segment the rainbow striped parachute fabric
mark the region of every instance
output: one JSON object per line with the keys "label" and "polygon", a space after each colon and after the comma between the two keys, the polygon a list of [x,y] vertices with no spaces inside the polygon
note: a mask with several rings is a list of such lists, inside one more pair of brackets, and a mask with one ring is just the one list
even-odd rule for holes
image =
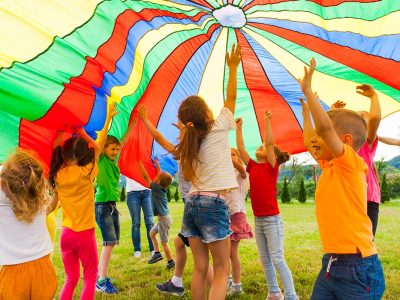
{"label": "rainbow striped parachute fabric", "polygon": [[[263,117],[265,110],[273,111],[272,125],[276,143],[283,149],[293,153],[304,152],[302,140],[301,91],[296,81],[303,73],[303,67],[312,57],[316,57],[317,67],[314,78],[314,87],[325,107],[339,99],[347,101],[349,109],[368,110],[369,100],[355,93],[356,84],[369,83],[378,91],[384,117],[400,109],[400,1],[388,0],[191,0],[129,0],[125,1],[73,0],[69,1],[55,0],[17,1],[6,0],[0,2],[0,145],[0,162],[17,146],[35,150],[47,164],[50,159],[53,140],[57,131],[72,125],[82,126],[92,136],[103,127],[107,112],[107,102],[116,102],[120,112],[113,120],[109,133],[121,139],[136,113],[135,106],[142,103],[147,107],[149,118],[170,141],[176,142],[178,131],[170,124],[176,121],[177,109],[184,98],[193,94],[202,95],[216,115],[223,106],[227,81],[225,54],[233,43],[240,43],[242,50],[242,60],[238,70],[238,94],[235,116],[243,116],[245,141],[249,151],[253,152],[261,143],[264,130]],[[172,173],[176,172],[176,163],[150,136],[142,123],[138,122],[121,154],[120,163],[122,173],[142,182],[136,163],[140,157],[152,174],[151,158],[158,157],[163,168]],[[231,139],[235,145],[233,133]]]}

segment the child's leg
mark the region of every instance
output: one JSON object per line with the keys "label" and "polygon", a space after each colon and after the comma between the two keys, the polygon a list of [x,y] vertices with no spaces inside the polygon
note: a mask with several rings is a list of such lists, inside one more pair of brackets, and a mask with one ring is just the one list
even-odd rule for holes
{"label": "child's leg", "polygon": [[171,216],[167,215],[160,218],[159,219],[158,225],[160,240],[164,250],[166,256],[169,262],[170,261],[172,260],[172,256],[171,251],[168,244],[169,238],[169,231],[172,223],[172,219]]}
{"label": "child's leg", "polygon": [[239,242],[241,241],[237,241],[231,240],[231,246],[230,257],[232,269],[232,272],[233,284],[240,284],[241,282],[241,265],[240,260],[238,246],[239,248]]}
{"label": "child's leg", "polygon": [[160,252],[160,250],[157,238],[156,237],[157,233],[158,235],[158,223],[151,229],[150,234],[150,236],[154,249],[155,252]]}
{"label": "child's leg", "polygon": [[168,261],[172,260],[173,259],[172,256],[170,248],[168,242],[164,243],[162,241],[161,245],[162,244],[163,249]]}
{"label": "child's leg", "polygon": [[97,267],[98,263],[97,246],[95,236],[95,229],[91,229],[82,232],[81,239],[80,238],[81,247],[79,253],[79,255],[83,268],[84,285],[81,294],[81,299],[94,299],[95,286],[97,279],[98,273],[98,269]]}
{"label": "child's leg", "polygon": [[187,253],[184,241],[183,240],[179,234],[174,240],[175,249],[176,261],[174,276],[181,278],[183,277],[183,273],[185,266],[187,258]]}
{"label": "child's leg", "polygon": [[268,243],[266,233],[264,229],[264,224],[266,218],[261,218],[255,217],[255,237],[260,259],[263,269],[267,284],[269,289],[269,293],[275,294],[280,292],[279,286],[277,280],[275,270],[272,263],[268,249]]}
{"label": "child's leg", "polygon": [[[194,261],[194,269],[192,275],[192,281],[191,285],[192,299],[195,300],[202,300],[206,299],[206,282],[207,274],[209,263],[209,254],[207,244],[203,243],[199,238],[194,237],[190,237],[189,239]],[[210,295],[210,299],[213,299]]]}
{"label": "child's leg", "polygon": [[208,244],[213,260],[214,276],[209,293],[209,299],[225,299],[227,290],[229,271],[229,267],[230,261],[228,253],[230,252],[230,238],[228,237],[223,240],[219,240]]}
{"label": "child's leg", "polygon": [[283,240],[283,223],[281,218],[278,214],[277,216],[268,217],[268,220],[265,224],[266,235],[268,242],[268,250],[272,263],[276,270],[279,274],[283,285],[284,291],[285,299],[290,300],[296,300],[297,298],[294,286],[293,279],[291,272],[285,261],[284,257]]}
{"label": "child's leg", "polygon": [[65,273],[65,281],[60,294],[60,300],[68,300],[72,299],[74,292],[76,286],[79,280],[80,276],[80,269],[79,258],[77,250],[79,247],[79,241],[76,234],[71,230],[67,228],[63,227],[61,233],[60,240],[60,244],[62,257]]}

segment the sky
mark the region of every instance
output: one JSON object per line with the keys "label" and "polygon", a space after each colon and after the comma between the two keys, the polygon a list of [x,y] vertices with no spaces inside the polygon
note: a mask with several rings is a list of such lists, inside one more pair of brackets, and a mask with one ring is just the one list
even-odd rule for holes
{"label": "sky", "polygon": [[[383,119],[380,124],[378,131],[378,135],[388,137],[400,139],[400,112],[397,112]],[[383,157],[385,161],[389,160],[394,157],[400,155],[400,147],[396,146],[390,146],[379,142],[376,154],[375,156],[375,160],[378,161]],[[304,154],[299,154],[299,162],[305,162],[305,164],[313,164],[314,162],[311,156],[307,153],[302,153]]]}

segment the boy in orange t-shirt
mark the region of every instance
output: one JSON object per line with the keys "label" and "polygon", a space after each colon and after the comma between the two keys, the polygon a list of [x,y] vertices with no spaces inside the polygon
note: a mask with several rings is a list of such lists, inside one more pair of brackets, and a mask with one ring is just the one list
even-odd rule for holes
{"label": "boy in orange t-shirt", "polygon": [[[298,81],[307,100],[308,104],[301,99],[304,120],[303,125],[304,142],[306,147],[322,168],[322,173],[318,181],[315,195],[316,207],[316,214],[323,250],[326,254],[322,257],[322,268],[315,283],[311,299],[316,300],[341,299],[381,299],[385,288],[383,271],[374,245],[371,222],[367,214],[367,195],[366,174],[368,169],[362,158],[357,155],[356,151],[365,143],[367,135],[367,128],[363,119],[355,112],[343,109],[325,112],[311,88],[311,79],[316,66],[315,60],[311,59],[309,71],[306,67],[304,77]],[[312,125],[310,111],[314,121],[315,131]]]}

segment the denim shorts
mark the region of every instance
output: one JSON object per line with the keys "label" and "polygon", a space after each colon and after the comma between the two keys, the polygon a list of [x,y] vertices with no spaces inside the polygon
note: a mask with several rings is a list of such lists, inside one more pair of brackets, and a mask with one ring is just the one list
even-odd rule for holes
{"label": "denim shorts", "polygon": [[[316,280],[311,298],[313,300],[328,300],[332,299],[345,300],[349,299],[356,300],[372,299],[377,300],[381,299],[385,289],[385,283],[384,276],[380,260],[376,254],[368,257],[363,258],[357,254],[325,254],[322,259],[322,268]],[[331,264],[329,272],[327,272],[328,264],[331,259]]]}
{"label": "denim shorts", "polygon": [[119,213],[116,207],[115,202],[107,202],[103,203],[95,203],[95,208],[96,222],[99,227],[100,228],[103,240],[103,245],[115,245],[119,243],[120,234]]}
{"label": "denim shorts", "polygon": [[190,195],[186,200],[185,204],[183,221],[181,233],[186,237],[198,237],[205,243],[209,243],[224,239],[230,236],[232,232],[230,228],[230,221],[228,208],[224,200],[218,197],[199,195]]}

